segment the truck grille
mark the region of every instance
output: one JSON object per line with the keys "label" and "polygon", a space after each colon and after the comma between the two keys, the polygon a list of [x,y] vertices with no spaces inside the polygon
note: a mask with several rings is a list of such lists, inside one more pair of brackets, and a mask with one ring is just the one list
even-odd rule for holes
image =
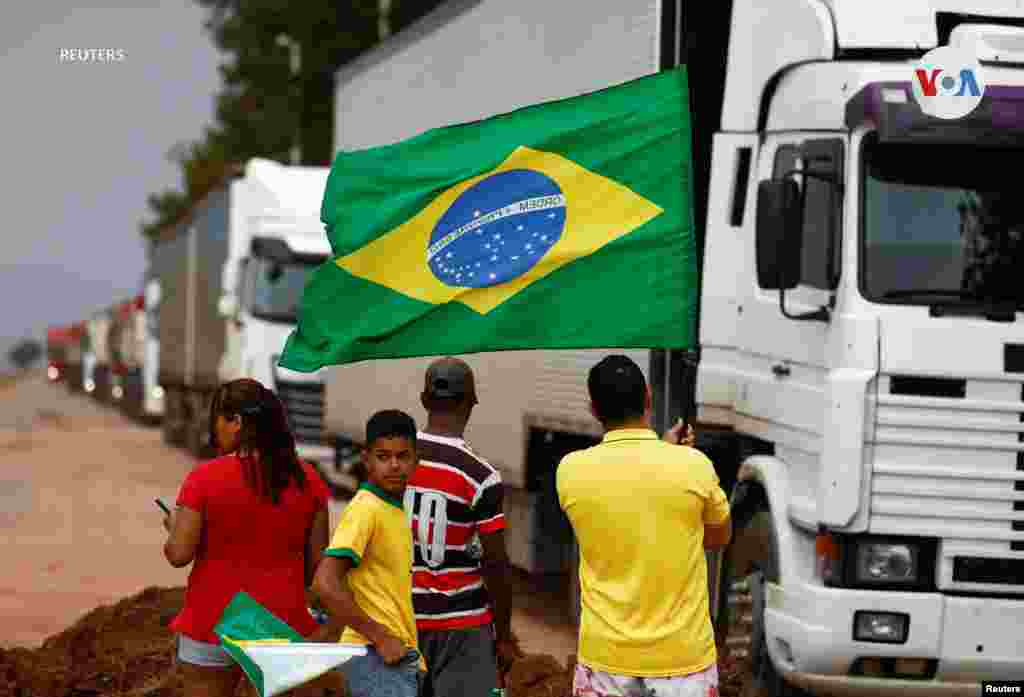
{"label": "truck grille", "polygon": [[[1009,584],[1024,592],[1024,582],[1019,575],[1019,566],[1008,562],[1024,558],[1024,389],[1019,381],[958,380],[888,376],[879,381],[871,488],[871,533],[926,536],[942,539],[940,589],[969,584],[972,590],[981,590],[980,585],[993,585],[1006,592]],[[995,580],[989,572],[968,580],[958,559],[967,556],[992,557],[994,562],[985,569],[1013,569],[1008,578]]]}
{"label": "truck grille", "polygon": [[277,393],[285,408],[291,428],[297,443],[316,444],[324,444],[325,385],[321,383],[302,383],[278,380],[276,384]]}

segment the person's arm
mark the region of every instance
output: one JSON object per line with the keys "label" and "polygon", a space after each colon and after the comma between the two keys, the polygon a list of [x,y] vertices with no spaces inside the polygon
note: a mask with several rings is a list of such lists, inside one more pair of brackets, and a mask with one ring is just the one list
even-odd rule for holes
{"label": "person's arm", "polygon": [[503,669],[507,669],[513,660],[522,656],[518,643],[511,630],[511,590],[507,580],[511,569],[507,554],[504,528],[490,533],[480,535],[483,552],[483,558],[481,562],[481,570],[491,602],[495,628],[497,653]]}
{"label": "person's arm", "polygon": [[370,618],[357,604],[348,583],[347,576],[350,570],[358,564],[357,557],[325,555],[316,572],[313,583],[313,589],[325,606],[333,621],[339,626],[348,626],[367,638],[375,648],[385,663],[391,665],[398,663],[409,650],[402,641],[390,633],[387,628]]}
{"label": "person's arm", "polygon": [[719,524],[711,524],[705,523],[704,528],[704,546],[705,550],[715,550],[726,546],[731,542],[732,532],[731,518],[727,513],[725,521]]}
{"label": "person's arm", "polygon": [[[316,573],[323,558],[323,553],[329,543],[329,514],[326,507],[316,512],[308,536],[305,555],[305,582],[307,587],[312,589]],[[326,624],[320,626],[307,638],[313,642],[333,643],[337,642],[344,627],[336,618],[328,614]],[[323,610],[324,602],[314,591],[312,595],[317,596],[315,604]]]}
{"label": "person's arm", "polygon": [[169,563],[177,569],[188,565],[194,560],[201,540],[202,522],[202,514],[185,506],[179,504],[173,514],[164,518],[164,527],[170,533],[164,545],[164,554]]}
{"label": "person's arm", "polygon": [[508,583],[511,566],[508,559],[505,535],[506,520],[503,511],[504,488],[500,475],[496,472],[483,484],[473,508],[477,529],[483,550],[481,562],[481,571],[491,604],[499,662],[503,670],[508,668],[511,662],[522,655],[511,629],[511,590]]}
{"label": "person's arm", "polygon": [[727,546],[731,540],[732,532],[730,505],[726,496],[720,485],[719,479],[710,460],[706,460],[706,465],[710,469],[709,494],[704,511],[703,519],[704,525],[704,550],[713,550]]}
{"label": "person's arm", "polygon": [[310,587],[329,541],[329,519],[328,509],[324,507],[315,513],[307,538],[305,554],[305,587]]}

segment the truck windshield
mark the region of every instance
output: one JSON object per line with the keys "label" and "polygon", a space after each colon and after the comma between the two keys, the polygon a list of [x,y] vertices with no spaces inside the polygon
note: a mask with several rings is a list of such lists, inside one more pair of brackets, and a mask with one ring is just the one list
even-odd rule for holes
{"label": "truck windshield", "polygon": [[948,303],[987,301],[1024,309],[1024,284],[1019,281],[1024,258],[1024,196],[1014,172],[1024,156],[1024,147],[995,149],[976,146],[929,144],[882,144],[874,137],[866,139],[863,154],[864,187],[862,202],[863,230],[861,290],[870,301],[931,306],[938,300]]}
{"label": "truck windshield", "polygon": [[313,260],[301,262],[280,263],[265,259],[257,258],[252,260],[250,267],[252,275],[252,313],[255,317],[274,322],[295,323],[304,287],[311,273],[318,267],[322,260]]}

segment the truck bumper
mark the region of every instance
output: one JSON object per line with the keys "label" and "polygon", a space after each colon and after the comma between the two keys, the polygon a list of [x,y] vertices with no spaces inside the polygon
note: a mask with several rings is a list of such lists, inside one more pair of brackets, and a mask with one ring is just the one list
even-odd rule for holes
{"label": "truck bumper", "polygon": [[[948,596],[941,594],[851,590],[801,584],[785,587],[769,584],[766,598],[765,621],[768,649],[776,666],[791,684],[812,690],[817,695],[951,695],[978,696],[982,680],[1024,680],[1024,600]],[[854,615],[857,611],[905,613],[910,617],[906,642],[897,645],[853,640]],[[849,674],[856,658],[887,658],[936,659],[938,668],[933,678],[918,679],[854,676]]]}

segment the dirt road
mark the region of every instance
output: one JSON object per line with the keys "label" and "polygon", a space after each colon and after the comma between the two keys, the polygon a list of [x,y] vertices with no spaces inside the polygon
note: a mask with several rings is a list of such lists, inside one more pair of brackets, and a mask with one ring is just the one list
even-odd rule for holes
{"label": "dirt road", "polygon": [[[139,426],[121,417],[115,410],[34,376],[0,390],[0,546],[5,552],[5,572],[0,578],[0,614],[5,620],[0,631],[0,647],[37,645],[100,604],[107,604],[152,586],[184,586],[188,571],[171,568],[161,555],[164,533],[153,497],[175,498],[178,486],[195,461],[186,454],[163,444],[159,429]],[[518,574],[513,625],[527,651],[550,654],[562,661],[575,650],[575,637],[564,618],[564,589],[559,579],[530,579]],[[343,503],[335,501],[332,507],[332,528]]]}

